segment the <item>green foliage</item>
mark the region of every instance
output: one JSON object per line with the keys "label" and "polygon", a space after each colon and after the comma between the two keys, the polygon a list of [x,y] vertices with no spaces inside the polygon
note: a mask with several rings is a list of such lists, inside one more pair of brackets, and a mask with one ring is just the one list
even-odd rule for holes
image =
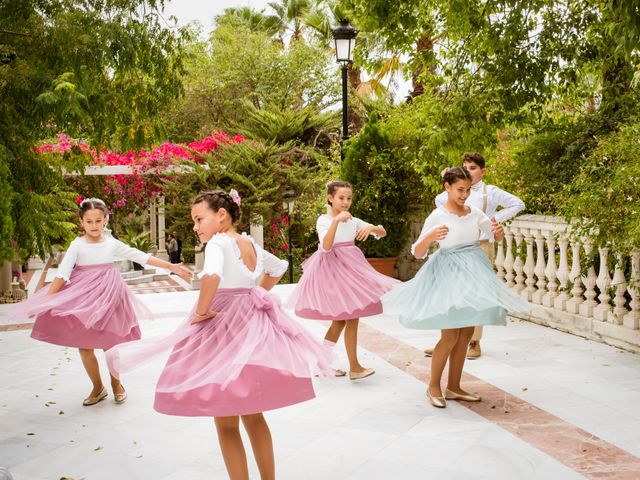
{"label": "green foliage", "polygon": [[283,193],[289,187],[297,193],[297,209],[306,204],[315,201],[317,193],[322,188],[317,165],[322,162],[317,153],[312,150],[297,146],[293,143],[279,144],[247,140],[245,142],[224,146],[206,157],[206,164],[199,166],[184,166],[193,169],[190,174],[176,176],[165,186],[169,200],[167,206],[168,217],[174,220],[171,230],[177,232],[178,237],[183,239],[184,247],[194,246],[196,240],[192,232],[193,223],[190,216],[191,202],[198,192],[215,189],[221,189],[225,191],[235,188],[242,198],[242,217],[239,227],[240,231],[248,231],[251,222],[270,225],[272,220],[279,220],[282,213]]}
{"label": "green foliage", "polygon": [[577,173],[562,191],[563,202],[559,207],[559,212],[569,219],[577,219],[577,233],[590,233],[593,237],[596,245],[610,245],[616,253],[627,253],[640,248],[640,161],[640,123],[636,122],[603,136],[584,160]]}
{"label": "green foliage", "polygon": [[215,29],[209,41],[191,44],[188,49],[191,57],[187,64],[187,73],[184,80],[186,98],[174,104],[171,112],[165,118],[171,139],[175,141],[188,141],[208,134],[215,129],[235,131],[255,109],[264,109],[270,112],[280,112],[284,115],[291,110],[311,111],[314,116],[339,99],[339,77],[335,73],[332,61],[326,54],[326,48],[300,42],[293,42],[285,48],[282,43],[276,42],[264,31],[252,31],[243,26],[235,26],[224,23]]}
{"label": "green foliage", "polygon": [[10,0],[0,3],[0,94],[0,184],[3,191],[0,203],[1,231],[14,233],[0,236],[0,260],[14,256],[10,251],[19,251],[21,256],[33,254],[44,255],[57,243],[64,244],[75,234],[75,225],[70,222],[76,209],[72,194],[62,181],[62,166],[69,170],[78,169],[83,163],[65,158],[55,164],[46,164],[30,150],[41,139],[64,130],[71,135],[84,137],[91,145],[116,144],[120,147],[142,145],[157,137],[159,132],[158,113],[181,92],[180,83],[182,34],[165,27],[157,11],[162,3],[155,0],[92,2],[69,0]]}
{"label": "green foliage", "polygon": [[133,230],[128,230],[125,234],[120,236],[120,240],[130,246],[139,250],[143,252],[148,252],[152,249],[157,247],[151,240],[149,232],[142,232],[138,233]]}
{"label": "green foliage", "polygon": [[370,116],[361,132],[346,145],[345,158],[341,166],[341,178],[351,183],[354,189],[353,202],[350,210],[353,215],[375,225],[382,224],[387,232],[387,237],[379,241],[370,238],[361,245],[366,257],[397,257],[408,241],[410,232],[408,219],[414,175],[408,159],[409,155],[393,147],[384,126],[375,114]]}

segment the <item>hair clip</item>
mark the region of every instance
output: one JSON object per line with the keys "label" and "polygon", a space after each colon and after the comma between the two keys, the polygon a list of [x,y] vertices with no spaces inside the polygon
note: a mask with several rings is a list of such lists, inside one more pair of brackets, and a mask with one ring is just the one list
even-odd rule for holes
{"label": "hair clip", "polygon": [[239,206],[241,205],[241,198],[239,194],[235,189],[231,189],[229,193],[230,196],[234,202],[235,203]]}

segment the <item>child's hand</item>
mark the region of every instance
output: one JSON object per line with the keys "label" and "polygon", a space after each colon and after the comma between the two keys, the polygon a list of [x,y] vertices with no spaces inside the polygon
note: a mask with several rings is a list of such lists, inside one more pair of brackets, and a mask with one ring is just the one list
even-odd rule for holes
{"label": "child's hand", "polygon": [[445,225],[440,225],[440,226],[433,228],[427,235],[427,236],[430,240],[430,242],[442,240],[445,238],[449,230],[449,228]]}
{"label": "child's hand", "polygon": [[343,211],[334,217],[336,221],[343,222],[349,221],[352,217],[351,213],[350,213],[347,211]]}
{"label": "child's hand", "polygon": [[491,220],[492,229],[492,233],[495,239],[499,241],[501,241],[504,237],[504,231],[503,226],[496,221],[495,217],[494,216]]}
{"label": "child's hand", "polygon": [[184,280],[188,282],[191,282],[192,278],[192,272],[181,264],[172,264],[171,271],[171,272],[176,274],[179,276]]}
{"label": "child's hand", "polygon": [[223,312],[217,312],[212,310],[208,310],[206,313],[201,315],[196,312],[195,312],[191,322],[192,325],[204,321],[208,320]]}
{"label": "child's hand", "polygon": [[355,239],[361,241],[366,240],[369,236],[375,227],[372,224],[371,226],[367,226],[362,228],[356,232],[356,236]]}

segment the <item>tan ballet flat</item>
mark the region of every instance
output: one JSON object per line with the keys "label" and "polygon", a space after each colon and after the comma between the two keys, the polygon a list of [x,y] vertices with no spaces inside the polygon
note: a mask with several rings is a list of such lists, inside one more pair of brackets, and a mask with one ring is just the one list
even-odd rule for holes
{"label": "tan ballet flat", "polygon": [[445,397],[436,397],[431,395],[429,389],[429,388],[426,390],[427,396],[434,407],[441,408],[446,408],[446,401]]}
{"label": "tan ballet flat", "polygon": [[346,376],[347,373],[344,370],[340,369],[336,369],[334,372],[334,376],[337,377],[342,377]]}
{"label": "tan ballet flat", "polygon": [[374,370],[370,368],[366,369],[361,372],[355,372],[351,371],[349,372],[349,376],[350,380],[356,380],[365,378],[374,374],[375,370]]}
{"label": "tan ballet flat", "polygon": [[89,397],[85,398],[83,402],[84,407],[85,406],[90,406],[95,404],[99,402],[105,398],[108,394],[107,390],[103,387],[101,391],[97,396]]}
{"label": "tan ballet flat", "polygon": [[115,403],[120,404],[124,402],[127,398],[127,393],[128,392],[124,391],[124,387],[121,388],[123,388],[123,392],[121,393],[115,393],[114,391],[114,395]]}
{"label": "tan ballet flat", "polygon": [[459,394],[446,388],[444,394],[446,399],[451,400],[459,400],[473,402],[479,402],[483,399],[479,395],[475,394]]}

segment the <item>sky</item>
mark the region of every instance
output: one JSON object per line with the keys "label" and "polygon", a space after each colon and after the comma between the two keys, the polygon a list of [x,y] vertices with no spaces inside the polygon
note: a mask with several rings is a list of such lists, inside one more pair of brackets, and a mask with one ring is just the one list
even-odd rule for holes
{"label": "sky", "polygon": [[[204,28],[204,32],[207,33],[213,28],[213,20],[215,16],[222,13],[226,8],[247,6],[259,11],[263,9],[268,9],[268,3],[275,0],[166,0],[164,12],[164,16],[168,19],[169,16],[175,16],[178,21],[178,25],[183,26],[194,21],[199,21]],[[410,81],[397,78],[398,86],[395,90],[395,94],[396,102],[402,101],[411,88]]]}

